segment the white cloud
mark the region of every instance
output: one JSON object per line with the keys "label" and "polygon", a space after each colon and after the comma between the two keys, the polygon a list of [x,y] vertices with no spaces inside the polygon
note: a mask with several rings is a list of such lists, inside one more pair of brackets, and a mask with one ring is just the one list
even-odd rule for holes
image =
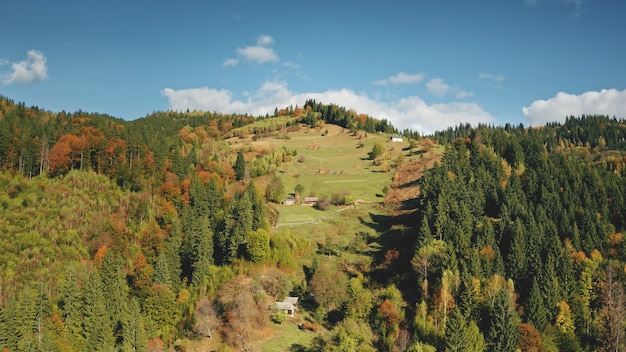
{"label": "white cloud", "polygon": [[604,89],[600,91],[591,91],[578,95],[569,94],[564,92],[560,92],[554,97],[547,100],[537,100],[533,102],[527,107],[523,107],[522,111],[525,116],[527,124],[536,126],[543,125],[548,122],[563,122],[567,116],[579,116],[583,114],[600,114],[621,117],[626,117],[626,90],[619,91],[615,89]]}
{"label": "white cloud", "polygon": [[9,64],[9,61],[5,59],[0,59],[0,66],[6,65]]}
{"label": "white cloud", "polygon": [[168,98],[171,109],[176,111],[195,110],[215,111],[225,113],[247,113],[257,116],[273,112],[276,107],[280,108],[291,105],[301,105],[308,99],[313,99],[328,104],[333,103],[378,118],[387,118],[398,130],[409,129],[423,133],[429,133],[462,123],[469,123],[473,125],[480,123],[494,123],[494,118],[477,104],[469,102],[455,102],[429,105],[416,95],[391,102],[384,102],[370,97],[364,93],[359,93],[349,89],[329,90],[324,92],[296,93],[289,90],[285,82],[267,81],[257,91],[245,95],[245,99],[235,99],[232,92],[228,90],[219,90],[206,87],[190,89],[175,90],[168,88],[162,90],[162,95]]}
{"label": "white cloud", "polygon": [[270,45],[274,43],[274,39],[271,36],[267,35],[262,35],[257,38],[257,45],[260,46],[266,46]]}
{"label": "white cloud", "polygon": [[494,74],[482,72],[479,75],[479,79],[484,80],[490,80],[496,82],[501,82],[505,80],[505,78],[503,75],[499,74]]}
{"label": "white cloud", "polygon": [[242,48],[237,48],[237,54],[247,60],[261,64],[269,62],[278,62],[279,60],[278,56],[273,49],[268,46],[274,43],[273,38],[267,35],[262,35],[257,38],[257,44],[254,46],[249,46]]}
{"label": "white cloud", "polygon": [[455,86],[454,89],[455,93],[455,97],[458,99],[463,99],[465,98],[474,96],[474,93],[470,91],[466,91],[460,88]]}
{"label": "white cloud", "polygon": [[429,93],[439,97],[441,97],[447,94],[450,88],[441,78],[435,78],[426,83],[426,86]]}
{"label": "white cloud", "polygon": [[226,67],[233,66],[233,67],[238,65],[239,61],[238,59],[234,58],[229,58],[225,60],[224,61],[222,64],[223,67]]}
{"label": "white cloud", "polygon": [[47,65],[46,67],[47,59],[40,51],[34,50],[30,50],[26,60],[11,64],[11,70],[1,75],[2,82],[5,84],[20,83],[29,83],[45,79],[48,77],[47,72]]}
{"label": "white cloud", "polygon": [[261,46],[250,46],[243,48],[238,48],[237,51],[238,54],[247,60],[255,62],[260,64],[268,62],[278,62],[279,60],[277,55],[272,48],[265,47]]}
{"label": "white cloud", "polygon": [[401,72],[396,75],[388,77],[387,79],[380,80],[373,83],[380,85],[388,85],[409,84],[415,84],[420,83],[424,80],[424,75],[420,73],[416,74],[408,74],[404,72]]}
{"label": "white cloud", "polygon": [[292,62],[284,62],[283,61],[282,66],[290,68],[299,69],[300,67],[301,66],[297,64]]}

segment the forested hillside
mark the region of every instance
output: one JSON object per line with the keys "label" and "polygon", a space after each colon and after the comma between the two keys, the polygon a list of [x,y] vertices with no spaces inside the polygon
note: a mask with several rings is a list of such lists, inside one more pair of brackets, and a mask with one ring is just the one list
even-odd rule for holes
{"label": "forested hillside", "polygon": [[[92,112],[55,113],[0,98],[0,351],[104,351],[229,350],[354,351],[623,351],[626,347],[626,242],[622,236],[626,225],[626,121],[602,116],[569,117],[565,123],[531,128],[463,125],[425,137],[407,130],[402,148],[380,142],[397,131],[389,122],[310,100],[301,107],[276,109],[274,116],[259,117],[198,112],[157,112],[131,122]],[[319,146],[271,148],[272,140],[285,140],[308,133],[326,139],[331,124],[339,126],[336,138],[345,138],[359,153],[358,162],[371,162],[371,174],[388,173],[390,186],[418,163],[441,159],[416,182],[393,186],[419,196],[401,204],[382,202],[355,205],[347,190],[330,198],[333,203],[310,210],[329,220],[305,226],[273,228],[277,215],[288,208],[279,204],[286,195],[307,196],[299,182],[292,193],[281,182],[286,176],[296,180],[302,175],[286,172],[293,163],[306,164],[305,151]],[[267,308],[291,294],[302,301],[294,318]],[[263,148],[256,147],[259,140],[268,141]]]}

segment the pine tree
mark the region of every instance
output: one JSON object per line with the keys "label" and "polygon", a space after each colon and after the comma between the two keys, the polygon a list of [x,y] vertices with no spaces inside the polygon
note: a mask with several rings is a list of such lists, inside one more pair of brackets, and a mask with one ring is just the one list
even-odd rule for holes
{"label": "pine tree", "polygon": [[106,254],[101,267],[100,274],[102,280],[102,284],[105,308],[108,315],[108,319],[111,323],[117,342],[121,339],[120,335],[123,316],[126,310],[127,300],[129,290],[126,279],[126,276],[121,264],[121,258],[112,251],[110,249]]}
{"label": "pine tree", "polygon": [[3,319],[0,323],[0,343],[1,343],[0,347],[6,347],[10,351],[18,351],[18,346],[19,336],[17,333],[20,327],[18,317],[19,315],[17,298],[13,295],[8,297],[7,302],[3,310]]}
{"label": "pine tree", "polygon": [[269,256],[271,252],[270,243],[270,236],[269,232],[264,229],[260,229],[252,231],[248,234],[246,242],[246,249],[248,257],[252,262],[257,263],[263,263]]}
{"label": "pine tree", "polygon": [[522,222],[518,217],[512,226],[511,241],[511,247],[507,258],[508,270],[507,269],[508,277],[512,278],[517,283],[521,285],[525,280],[527,271],[527,263],[528,257],[526,233]]}
{"label": "pine tree", "polygon": [[123,339],[122,348],[122,352],[131,351],[142,352],[147,351],[147,347],[148,341],[142,314],[139,302],[134,296],[127,306],[127,310],[124,321],[122,325],[123,334],[122,335]]}
{"label": "pine tree", "polygon": [[494,306],[490,313],[490,325],[487,339],[489,351],[498,352],[516,352],[518,345],[519,328],[520,324],[519,318],[515,310],[510,295],[506,288],[502,288],[498,293],[496,297]]}
{"label": "pine tree", "polygon": [[109,319],[110,315],[107,311],[103,284],[99,273],[96,269],[90,276],[84,294],[84,312],[83,329],[86,340],[87,349],[91,351],[108,351],[113,349],[115,342],[113,334],[113,328],[112,323]]}
{"label": "pine tree", "polygon": [[449,316],[445,327],[444,348],[443,350],[447,352],[456,352],[465,351],[466,342],[465,337],[467,326],[465,318],[458,307],[456,307]]}
{"label": "pine tree", "polygon": [[530,296],[525,310],[527,315],[527,322],[538,330],[543,331],[547,325],[548,319],[548,313],[546,310],[543,297],[537,281],[536,277],[534,277],[530,291]]}
{"label": "pine tree", "polygon": [[84,349],[84,341],[82,333],[82,322],[83,304],[81,286],[75,273],[69,272],[62,286],[61,295],[61,300],[60,304],[61,308],[61,312],[67,331],[68,337],[72,345],[76,347],[79,350]]}
{"label": "pine tree", "polygon": [[244,244],[248,233],[252,231],[253,217],[252,208],[250,200],[244,193],[236,195],[231,201],[227,208],[223,223],[223,228],[218,235],[217,242],[221,256],[221,263],[230,263],[237,257],[240,245]]}
{"label": "pine tree", "polygon": [[261,229],[269,231],[270,227],[265,210],[265,205],[261,196],[260,196],[255,184],[251,180],[248,184],[244,192],[246,196],[250,199],[252,210],[252,230],[256,230]]}
{"label": "pine tree", "polygon": [[165,241],[163,248],[159,253],[155,267],[155,282],[167,285],[175,292],[178,292],[181,284],[181,274],[182,276],[180,250],[181,252],[181,228],[179,220],[175,220],[171,228],[169,237]]}
{"label": "pine tree", "polygon": [[242,149],[239,149],[237,155],[236,161],[233,168],[235,173],[235,179],[238,181],[243,180],[245,174],[246,164]]}

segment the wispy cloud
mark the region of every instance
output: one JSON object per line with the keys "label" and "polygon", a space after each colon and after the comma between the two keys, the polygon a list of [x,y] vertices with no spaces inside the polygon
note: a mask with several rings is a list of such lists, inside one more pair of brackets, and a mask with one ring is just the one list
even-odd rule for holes
{"label": "wispy cloud", "polygon": [[547,2],[557,3],[568,6],[570,5],[574,7],[575,11],[574,15],[577,16],[581,14],[582,8],[586,0],[524,0],[524,3],[526,3],[526,5],[533,6],[538,6],[540,3]]}
{"label": "wispy cloud", "polygon": [[[7,84],[20,83],[25,84],[46,79],[48,78],[47,71],[47,59],[39,50],[30,50],[27,55],[27,59],[23,61],[12,63],[9,71],[1,75],[1,79],[4,84],[9,85]],[[7,60],[2,60],[2,64],[4,65],[8,64]]]}
{"label": "wispy cloud", "polygon": [[420,73],[416,74],[408,74],[404,72],[399,72],[397,75],[388,77],[388,78],[376,81],[375,84],[380,85],[389,85],[410,84],[417,84],[422,82],[424,78],[424,74]]}
{"label": "wispy cloud", "polygon": [[[274,39],[268,35],[262,35],[257,38],[256,45],[239,48],[236,51],[237,55],[245,60],[259,64],[271,62],[275,63],[280,61],[278,56],[270,45],[274,44]],[[230,58],[225,60],[222,66],[236,66],[239,62],[239,60],[234,58]]]}
{"label": "wispy cloud", "polygon": [[192,110],[218,111],[225,113],[247,113],[258,116],[273,112],[276,107],[302,104],[308,99],[337,104],[378,118],[386,118],[392,122],[394,126],[400,129],[410,129],[423,133],[429,133],[462,123],[469,123],[474,125],[480,123],[492,123],[495,119],[479,105],[473,102],[454,102],[438,104],[428,104],[418,96],[411,96],[388,102],[373,98],[364,93],[359,93],[349,89],[329,90],[322,92],[313,92],[299,93],[291,91],[286,83],[278,81],[267,81],[254,92],[245,95],[244,99],[235,99],[233,91],[206,87],[176,90],[168,88],[162,89],[161,94],[168,99],[170,108],[177,111]]}
{"label": "wispy cloud", "polygon": [[257,38],[257,46],[266,46],[270,45],[274,43],[274,39],[270,36],[268,35],[262,35]]}
{"label": "wispy cloud", "polygon": [[441,78],[435,78],[426,83],[427,88],[429,93],[436,96],[441,97],[447,94],[450,88]]}
{"label": "wispy cloud", "polygon": [[295,63],[286,61],[281,63],[282,66],[295,69],[299,69],[300,67],[301,66]]}
{"label": "wispy cloud", "polygon": [[506,79],[505,78],[503,75],[499,74],[494,74],[490,73],[480,72],[479,77],[479,79],[484,80],[486,80],[496,82],[502,82]]}
{"label": "wispy cloud", "polygon": [[9,64],[9,60],[4,59],[0,59],[0,66],[6,65]]}
{"label": "wispy cloud", "polygon": [[463,99],[475,95],[471,92],[465,90],[456,85],[452,86],[446,83],[443,79],[439,78],[434,78],[426,83],[426,87],[429,93],[437,97],[443,97],[449,94],[453,94],[456,99]]}
{"label": "wispy cloud", "polygon": [[235,58],[228,58],[227,60],[226,58],[222,64],[223,67],[228,67],[237,66],[239,62],[239,60]]}
{"label": "wispy cloud", "polygon": [[577,95],[560,92],[554,97],[547,100],[537,100],[533,102],[527,107],[523,107],[522,111],[529,125],[543,125],[548,122],[563,122],[567,116],[579,116],[583,114],[601,114],[612,116],[626,117],[626,90],[621,91],[614,89],[604,89],[600,91],[590,91]]}

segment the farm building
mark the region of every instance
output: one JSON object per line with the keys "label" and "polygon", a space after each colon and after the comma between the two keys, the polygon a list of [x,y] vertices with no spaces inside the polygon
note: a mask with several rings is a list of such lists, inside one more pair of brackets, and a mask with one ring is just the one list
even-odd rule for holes
{"label": "farm building", "polygon": [[283,202],[283,205],[294,205],[296,202],[295,197],[291,195],[286,196]]}
{"label": "farm building", "polygon": [[394,135],[392,136],[391,137],[391,141],[394,142],[403,142],[403,137],[398,135]]}
{"label": "farm building", "polygon": [[287,297],[281,302],[276,302],[269,308],[272,310],[282,310],[286,312],[289,316],[294,316],[296,311],[298,307],[298,297]]}
{"label": "farm building", "polygon": [[303,201],[304,206],[305,205],[312,206],[316,205],[319,199],[317,198],[319,197],[305,197]]}

